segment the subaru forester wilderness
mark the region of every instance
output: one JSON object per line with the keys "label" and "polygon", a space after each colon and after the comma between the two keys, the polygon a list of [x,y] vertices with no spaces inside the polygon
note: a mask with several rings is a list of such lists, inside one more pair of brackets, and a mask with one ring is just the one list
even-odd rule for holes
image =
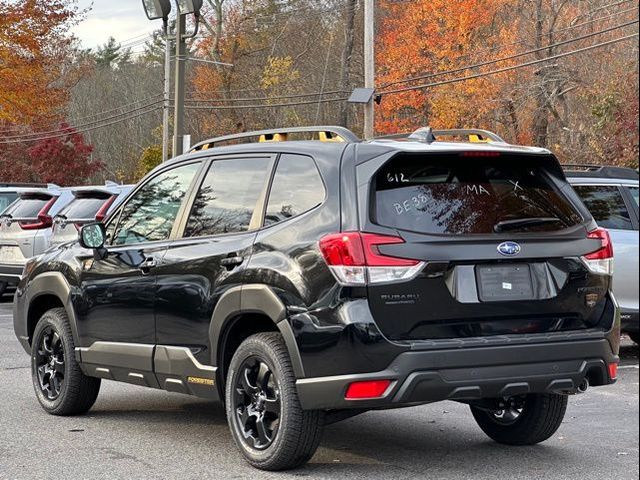
{"label": "subaru forester wilderness", "polygon": [[[93,407],[103,378],[223,401],[234,441],[253,466],[270,471],[294,468],[309,460],[319,445],[323,426],[369,410],[405,407],[446,400],[468,404],[477,423],[495,441],[509,445],[531,445],[547,440],[558,430],[567,409],[567,396],[616,382],[620,328],[618,307],[610,290],[613,253],[607,232],[599,228],[566,180],[557,159],[547,150],[512,146],[490,132],[420,130],[411,135],[361,142],[352,132],[335,126],[246,133],[210,140],[150,173],[103,223],[83,226],[78,244],[66,244],[27,263],[15,298],[15,332],[32,360],[33,383],[38,400],[53,415],[81,414]],[[293,139],[307,135],[325,142]]]}

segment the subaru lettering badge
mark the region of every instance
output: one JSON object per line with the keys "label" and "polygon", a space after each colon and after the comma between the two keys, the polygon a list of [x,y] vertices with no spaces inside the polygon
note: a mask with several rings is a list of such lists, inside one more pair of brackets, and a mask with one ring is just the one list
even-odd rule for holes
{"label": "subaru lettering badge", "polygon": [[519,254],[522,250],[521,246],[517,243],[513,242],[504,242],[498,246],[498,251],[501,255],[506,256],[514,256]]}

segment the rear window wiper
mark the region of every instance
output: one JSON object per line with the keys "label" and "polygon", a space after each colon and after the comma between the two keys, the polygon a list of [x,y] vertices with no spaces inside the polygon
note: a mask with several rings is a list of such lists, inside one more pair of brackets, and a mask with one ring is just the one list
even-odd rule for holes
{"label": "rear window wiper", "polygon": [[524,227],[529,227],[542,225],[550,223],[558,223],[562,221],[556,217],[536,217],[534,218],[524,218],[509,220],[502,221],[497,223],[493,228],[496,233],[512,230]]}

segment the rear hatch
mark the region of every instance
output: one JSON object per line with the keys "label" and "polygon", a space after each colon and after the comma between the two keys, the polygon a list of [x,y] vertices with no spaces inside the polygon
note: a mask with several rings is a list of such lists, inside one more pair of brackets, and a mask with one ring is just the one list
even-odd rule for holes
{"label": "rear hatch", "polygon": [[23,264],[26,260],[34,255],[35,239],[39,231],[51,227],[53,222],[49,212],[55,203],[58,197],[55,193],[43,189],[29,192],[21,192],[18,200],[0,215],[0,264],[9,264],[18,265]]}
{"label": "rear hatch", "polygon": [[81,189],[73,192],[75,198],[54,218],[53,232],[51,240],[51,245],[57,245],[68,242],[77,240],[80,227],[85,224],[103,220],[116,199],[118,195],[108,190],[100,189]]}
{"label": "rear hatch", "polygon": [[[378,235],[362,242],[374,255],[381,255],[387,267],[369,272],[368,295],[371,310],[382,332],[390,339],[411,341],[581,330],[599,327],[606,308],[612,308],[608,296],[611,263],[606,231],[591,231],[596,227],[591,217],[568,185],[556,159],[550,155],[487,151],[454,153],[400,153],[386,161],[374,160],[380,165],[372,176],[366,163],[358,167],[360,198],[366,198],[369,206],[361,219],[362,230]],[[363,181],[362,175],[369,175],[370,182]]]}

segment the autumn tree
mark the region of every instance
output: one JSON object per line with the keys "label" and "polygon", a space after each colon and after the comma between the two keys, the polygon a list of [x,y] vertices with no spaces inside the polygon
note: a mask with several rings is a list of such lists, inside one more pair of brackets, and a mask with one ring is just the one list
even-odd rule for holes
{"label": "autumn tree", "polygon": [[74,0],[55,0],[46,2],[34,0],[0,0],[0,103],[0,125],[30,125],[43,119],[56,119],[68,99],[66,62],[66,55],[71,42],[68,32],[79,12]]}
{"label": "autumn tree", "polygon": [[[467,0],[455,2],[448,0],[415,0],[409,9],[405,3],[387,0],[382,2],[377,54],[378,84],[383,92],[386,86],[408,86],[451,78],[452,76],[437,77],[439,73],[460,68],[478,62],[478,50],[486,51],[510,40],[512,34],[499,20],[509,6],[509,0]],[[480,126],[491,127],[492,112],[498,107],[500,100],[500,88],[493,79],[478,79],[460,84],[445,85],[437,88],[420,90],[382,97],[382,104],[378,110],[377,129],[381,132],[390,133],[414,129],[422,124],[442,128],[449,128],[467,126]],[[416,81],[400,83],[400,81],[414,77]],[[466,75],[472,71],[463,69],[459,74]]]}
{"label": "autumn tree", "polygon": [[59,129],[65,134],[51,138],[45,138],[29,146],[22,144],[10,144],[9,152],[13,155],[7,155],[4,151],[0,156],[0,169],[3,173],[3,179],[9,181],[25,181],[53,183],[63,186],[69,186],[83,184],[89,178],[102,168],[101,162],[93,160],[91,156],[93,147],[85,142],[84,137],[74,129],[65,124],[60,124]]}

